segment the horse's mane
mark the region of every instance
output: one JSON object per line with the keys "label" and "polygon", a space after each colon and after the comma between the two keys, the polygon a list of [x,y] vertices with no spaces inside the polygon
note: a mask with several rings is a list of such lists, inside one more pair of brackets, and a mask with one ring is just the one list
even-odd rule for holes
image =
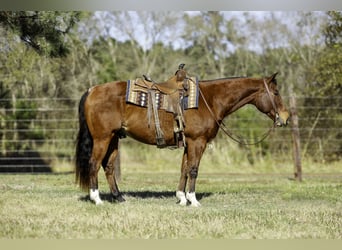
{"label": "horse's mane", "polygon": [[200,80],[200,82],[210,82],[224,80],[229,80],[242,78],[246,79],[244,78],[249,78],[245,76],[234,76],[232,77],[228,77],[213,79],[204,80]]}
{"label": "horse's mane", "polygon": [[[258,79],[259,81],[259,78],[254,78],[249,77],[245,76],[234,76],[232,77],[219,78],[215,79],[201,80],[199,81],[203,83],[208,83],[216,81],[232,80],[237,79],[248,79],[246,78],[254,79]],[[277,84],[277,79],[273,78],[272,81],[273,83]],[[260,79],[264,79],[262,78],[260,78]]]}

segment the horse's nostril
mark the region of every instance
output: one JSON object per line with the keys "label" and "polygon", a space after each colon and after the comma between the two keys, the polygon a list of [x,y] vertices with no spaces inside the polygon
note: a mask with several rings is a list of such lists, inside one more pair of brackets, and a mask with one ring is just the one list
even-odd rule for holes
{"label": "horse's nostril", "polygon": [[290,119],[288,119],[290,118],[286,119],[286,121],[285,125],[289,125],[290,123]]}

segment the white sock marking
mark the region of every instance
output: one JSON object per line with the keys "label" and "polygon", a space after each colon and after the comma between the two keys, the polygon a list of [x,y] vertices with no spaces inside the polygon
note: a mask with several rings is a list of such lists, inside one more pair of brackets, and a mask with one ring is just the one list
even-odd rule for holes
{"label": "white sock marking", "polygon": [[197,201],[196,197],[195,192],[187,192],[186,194],[186,198],[191,202],[191,206],[195,207],[199,207],[202,205]]}
{"label": "white sock marking", "polygon": [[176,196],[180,201],[179,205],[180,204],[182,206],[186,206],[187,204],[187,198],[186,200],[185,193],[182,191],[178,191],[176,192]]}
{"label": "white sock marking", "polygon": [[90,199],[95,202],[96,206],[97,205],[103,204],[103,201],[100,199],[99,190],[97,189],[94,190],[90,189]]}

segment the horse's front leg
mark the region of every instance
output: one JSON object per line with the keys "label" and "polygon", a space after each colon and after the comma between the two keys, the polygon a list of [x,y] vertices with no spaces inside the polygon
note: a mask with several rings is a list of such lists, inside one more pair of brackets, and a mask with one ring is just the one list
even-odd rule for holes
{"label": "horse's front leg", "polygon": [[181,175],[179,184],[178,189],[176,193],[176,197],[178,198],[179,202],[180,205],[185,206],[186,206],[188,201],[187,202],[185,191],[188,178],[186,170],[187,168],[187,148],[184,149],[181,170]]}
{"label": "horse's front leg", "polygon": [[198,174],[198,165],[194,165],[190,167],[189,174],[188,192],[186,194],[186,198],[191,204],[191,206],[197,207],[201,206],[196,197],[195,190],[195,186]]}
{"label": "horse's front leg", "polygon": [[[186,200],[188,200],[191,204],[191,206],[198,207],[201,205],[198,201],[196,197],[195,190],[196,182],[198,174],[199,164],[204,151],[206,146],[206,141],[199,138],[195,140],[187,140],[187,148],[186,161],[183,156],[182,174],[180,183],[178,191],[183,191],[182,196],[178,194],[181,198],[184,195],[186,182],[188,179],[188,191],[185,195]],[[184,189],[180,189],[183,187],[183,182],[181,181],[185,181]]]}

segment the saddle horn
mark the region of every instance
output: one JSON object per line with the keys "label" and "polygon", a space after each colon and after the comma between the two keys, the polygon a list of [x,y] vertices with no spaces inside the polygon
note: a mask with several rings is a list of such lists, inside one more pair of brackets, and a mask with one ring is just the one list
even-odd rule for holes
{"label": "saddle horn", "polygon": [[153,82],[153,81],[150,77],[143,74],[144,81],[145,80],[149,82]]}

